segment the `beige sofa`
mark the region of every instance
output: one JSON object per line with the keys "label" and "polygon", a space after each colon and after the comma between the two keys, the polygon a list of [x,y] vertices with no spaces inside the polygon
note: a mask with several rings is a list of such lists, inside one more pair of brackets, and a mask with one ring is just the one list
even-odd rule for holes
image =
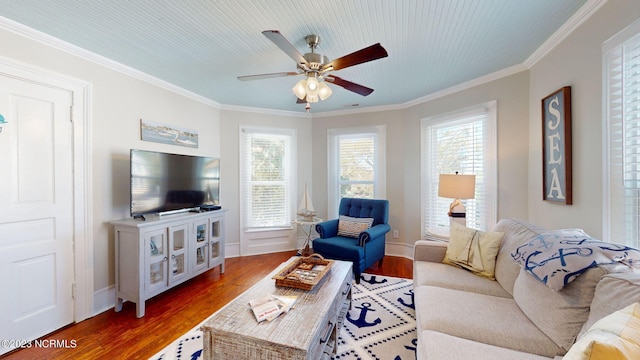
{"label": "beige sofa", "polygon": [[486,360],[505,359],[513,360],[528,359],[561,359],[579,337],[583,335],[597,320],[640,300],[640,276],[627,266],[621,264],[592,267],[560,290],[554,291],[527,273],[510,256],[520,245],[549,230],[519,220],[502,219],[492,231],[504,233],[495,264],[495,281],[474,274],[468,271],[442,263],[448,243],[422,240],[416,242],[414,252],[414,288],[418,343],[417,358],[431,360],[474,359]]}

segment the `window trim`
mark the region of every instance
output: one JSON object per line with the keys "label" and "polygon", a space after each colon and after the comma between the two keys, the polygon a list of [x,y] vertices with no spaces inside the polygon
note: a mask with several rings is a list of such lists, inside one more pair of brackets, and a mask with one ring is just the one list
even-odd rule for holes
{"label": "window trim", "polygon": [[[613,139],[612,126],[617,125],[624,128],[624,119],[618,120],[613,113],[611,94],[612,82],[609,76],[612,60],[624,59],[624,47],[635,38],[640,36],[640,20],[636,20],[602,44],[602,100],[603,104],[602,109],[602,164],[602,180],[603,184],[602,197],[603,210],[602,215],[603,240],[608,242],[621,243],[635,247],[639,246],[640,238],[632,239],[633,243],[628,242],[625,233],[624,222],[624,218],[627,214],[624,209],[624,194],[619,195],[623,198],[614,199],[615,194],[622,194],[625,186],[618,184],[624,180],[622,175],[614,169],[610,160],[614,156],[612,143],[624,141],[624,138]],[[624,161],[616,165],[624,167]],[[624,101],[624,96],[619,97]],[[622,151],[624,151],[624,145],[622,145]]]}
{"label": "window trim", "polygon": [[479,230],[488,230],[493,227],[497,221],[498,197],[498,170],[497,133],[498,129],[497,124],[497,100],[492,100],[487,102],[444,113],[431,116],[421,119],[421,148],[420,152],[421,162],[421,201],[420,205],[421,211],[421,235],[424,239],[428,230],[426,223],[426,217],[428,212],[427,205],[430,187],[435,183],[429,179],[429,169],[431,165],[427,156],[426,143],[427,145],[428,127],[435,126],[448,122],[455,123],[457,119],[465,118],[486,113],[486,140],[484,145],[485,163],[485,174],[486,178],[484,187],[487,198],[492,199],[491,203],[488,207],[489,213],[485,214],[485,222]]}
{"label": "window trim", "polygon": [[[296,194],[297,188],[296,184],[297,164],[297,130],[286,128],[251,126],[240,126],[239,137],[239,184],[239,203],[242,210],[240,212],[240,229],[245,233],[252,233],[268,231],[275,231],[290,230],[294,228],[290,221],[293,221],[296,209]],[[285,169],[286,173],[287,193],[286,192],[288,207],[288,218],[289,220],[287,224],[268,226],[248,226],[247,224],[250,210],[245,208],[247,206],[247,202],[245,190],[248,185],[245,182],[246,177],[247,155],[244,150],[248,144],[245,134],[252,133],[270,135],[282,135],[290,137],[289,146],[290,147],[288,156],[290,165],[289,169]]]}
{"label": "window trim", "polygon": [[386,125],[373,125],[371,126],[363,126],[344,128],[335,128],[327,130],[327,172],[328,186],[327,188],[328,204],[327,212],[330,219],[338,217],[338,210],[340,198],[340,193],[339,186],[335,181],[338,176],[339,171],[338,152],[338,137],[346,135],[359,135],[374,134],[376,138],[376,144],[374,150],[378,153],[375,154],[376,162],[374,185],[374,197],[377,199],[386,199]]}

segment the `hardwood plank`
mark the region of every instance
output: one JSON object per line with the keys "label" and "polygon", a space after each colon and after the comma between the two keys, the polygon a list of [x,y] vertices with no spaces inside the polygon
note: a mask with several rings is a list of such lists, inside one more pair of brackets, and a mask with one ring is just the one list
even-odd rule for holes
{"label": "hardwood plank", "polygon": [[[125,303],[121,312],[109,310],[79,323],[70,325],[40,339],[43,343],[58,342],[48,348],[34,347],[14,351],[0,357],[4,360],[31,359],[147,359],[198,324],[272,271],[296,253],[292,251],[254,256],[229,258],[225,262],[225,274],[220,274],[218,267],[157,296],[147,301],[145,317],[136,319],[135,304],[129,302]],[[412,260],[400,257],[386,256],[381,267],[375,265],[365,271],[374,274],[406,278],[412,278],[413,271]]]}

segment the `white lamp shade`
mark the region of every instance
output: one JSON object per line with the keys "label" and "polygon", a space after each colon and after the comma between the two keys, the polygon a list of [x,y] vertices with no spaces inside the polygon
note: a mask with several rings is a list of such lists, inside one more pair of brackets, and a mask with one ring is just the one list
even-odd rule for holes
{"label": "white lamp shade", "polygon": [[332,95],[332,91],[330,87],[324,82],[320,82],[319,85],[319,92],[318,94],[321,100],[325,100]]}
{"label": "white lamp shade", "polygon": [[297,83],[296,84],[292,89],[295,95],[301,100],[306,96],[306,79],[302,79]]}
{"label": "white lamp shade", "polygon": [[460,199],[473,199],[475,196],[475,175],[444,174],[439,174],[438,196],[447,198]]}
{"label": "white lamp shade", "polygon": [[318,94],[311,94],[307,93],[306,97],[306,101],[309,103],[315,103],[319,101],[319,97]]}

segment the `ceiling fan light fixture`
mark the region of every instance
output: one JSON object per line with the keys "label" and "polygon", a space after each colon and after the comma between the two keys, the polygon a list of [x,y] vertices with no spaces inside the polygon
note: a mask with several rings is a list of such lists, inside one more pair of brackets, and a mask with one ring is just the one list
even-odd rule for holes
{"label": "ceiling fan light fixture", "polygon": [[306,85],[306,89],[307,97],[311,95],[312,96],[317,96],[319,92],[319,84],[318,80],[314,77],[309,77],[307,78]]}
{"label": "ceiling fan light fixture", "polygon": [[332,91],[330,87],[324,82],[320,82],[319,85],[319,90],[318,95],[320,99],[324,101],[332,95]]}
{"label": "ceiling fan light fixture", "polygon": [[319,97],[318,94],[307,94],[306,98],[307,102],[311,103],[315,103],[319,101]]}
{"label": "ceiling fan light fixture", "polygon": [[307,83],[306,79],[301,79],[292,89],[293,93],[301,100],[305,99],[306,93],[306,89]]}

